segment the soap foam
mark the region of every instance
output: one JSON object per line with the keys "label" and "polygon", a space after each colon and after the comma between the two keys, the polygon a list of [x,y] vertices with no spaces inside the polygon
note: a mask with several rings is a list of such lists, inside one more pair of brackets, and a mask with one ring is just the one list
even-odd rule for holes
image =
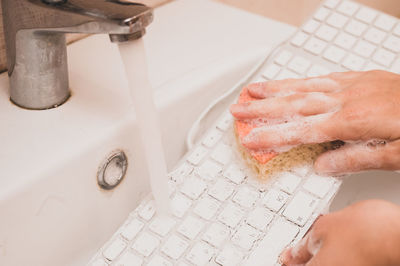
{"label": "soap foam", "polygon": [[267,150],[277,152],[286,151],[297,145],[289,144],[298,139],[304,143],[321,143],[329,140],[329,136],[314,128],[319,124],[328,121],[334,113],[326,113],[317,115],[305,117],[291,122],[281,124],[267,125],[254,128],[243,140],[244,143],[255,143],[260,142],[265,144],[267,138],[267,142],[271,144],[267,147],[263,147]]}

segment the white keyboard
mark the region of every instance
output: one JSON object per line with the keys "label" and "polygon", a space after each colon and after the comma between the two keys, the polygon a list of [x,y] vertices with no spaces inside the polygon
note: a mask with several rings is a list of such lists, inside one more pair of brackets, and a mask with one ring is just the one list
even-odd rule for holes
{"label": "white keyboard", "polygon": [[[116,265],[120,266],[147,265],[160,266],[183,265],[279,265],[278,257],[285,247],[300,240],[308,230],[314,221],[327,207],[339,188],[340,182],[333,178],[317,176],[309,164],[283,173],[266,183],[260,183],[253,172],[246,167],[236,149],[233,134],[233,118],[227,111],[205,135],[201,142],[190,151],[170,175],[170,194],[173,212],[170,216],[160,216],[155,212],[154,201],[149,197],[145,200],[131,213],[126,221],[92,259],[88,265],[95,266]],[[340,71],[382,69],[400,73],[400,24],[398,19],[351,1],[327,0],[301,28],[268,59],[263,67],[254,74],[252,81],[293,78],[310,77]]]}

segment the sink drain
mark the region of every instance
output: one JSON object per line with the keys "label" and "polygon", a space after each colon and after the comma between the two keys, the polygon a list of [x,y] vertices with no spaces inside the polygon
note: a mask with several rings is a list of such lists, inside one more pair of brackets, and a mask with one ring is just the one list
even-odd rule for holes
{"label": "sink drain", "polygon": [[127,168],[127,157],[123,151],[115,151],[107,157],[100,167],[97,175],[98,185],[105,190],[109,190],[113,189],[120,184],[120,183],[125,176]]}

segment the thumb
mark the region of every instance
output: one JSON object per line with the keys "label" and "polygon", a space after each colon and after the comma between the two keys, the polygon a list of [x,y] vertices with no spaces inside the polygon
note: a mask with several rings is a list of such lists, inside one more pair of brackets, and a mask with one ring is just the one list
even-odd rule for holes
{"label": "thumb", "polygon": [[314,165],[316,172],[323,174],[342,174],[358,172],[363,170],[380,169],[394,170],[399,168],[400,164],[399,159],[397,158],[400,153],[400,141],[388,142],[381,140],[373,140],[362,143],[346,144],[342,147],[336,150],[329,151],[322,154],[318,157]]}
{"label": "thumb", "polygon": [[287,249],[280,255],[280,262],[284,265],[304,265],[312,259],[318,252],[322,246],[322,235],[317,233],[312,229],[305,237],[294,246]]}

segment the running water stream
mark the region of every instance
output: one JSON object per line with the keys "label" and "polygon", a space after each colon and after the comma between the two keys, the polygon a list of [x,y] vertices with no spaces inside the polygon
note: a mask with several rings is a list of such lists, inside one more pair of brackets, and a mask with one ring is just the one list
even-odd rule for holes
{"label": "running water stream", "polygon": [[153,96],[153,89],[148,79],[147,66],[144,44],[142,38],[137,40],[121,43],[119,45],[119,50],[125,69],[125,73],[128,81],[137,121],[141,137],[147,169],[149,174],[151,190],[156,203],[157,211],[163,213],[169,213],[170,209],[168,191],[167,170],[162,143],[158,115],[155,106]]}

